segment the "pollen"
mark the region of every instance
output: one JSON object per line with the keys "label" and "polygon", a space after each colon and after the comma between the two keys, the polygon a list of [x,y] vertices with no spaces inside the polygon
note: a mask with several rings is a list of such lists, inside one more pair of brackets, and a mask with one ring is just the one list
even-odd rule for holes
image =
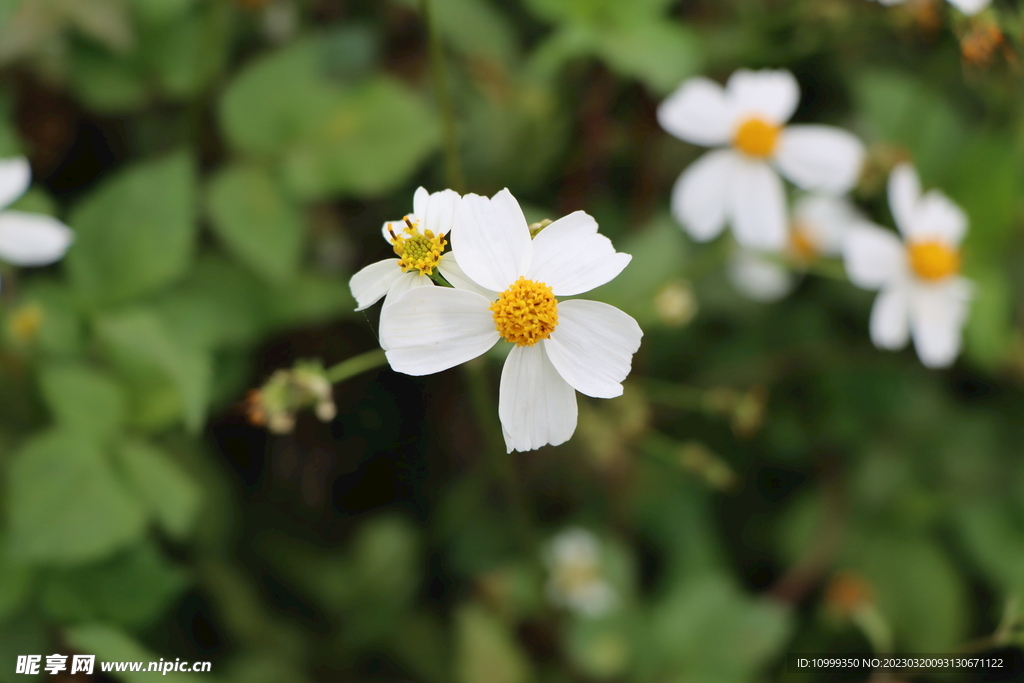
{"label": "pollen", "polygon": [[406,226],[398,235],[391,231],[394,253],[399,257],[398,266],[405,272],[417,271],[421,275],[432,275],[433,271],[443,258],[443,252],[447,242],[442,235],[435,235],[430,229],[420,232],[418,221],[413,220],[409,215],[404,218]]}
{"label": "pollen", "polygon": [[924,241],[912,243],[908,246],[908,256],[911,267],[915,274],[924,280],[935,281],[943,279],[959,272],[961,264],[961,257],[958,251],[940,242],[934,241]]}
{"label": "pollen", "polygon": [[759,158],[766,158],[771,156],[776,148],[781,127],[756,117],[745,120],[736,130],[733,141],[734,146],[740,151],[749,156]]}
{"label": "pollen", "polygon": [[497,330],[504,339],[519,346],[531,346],[550,336],[558,324],[557,303],[552,290],[548,285],[521,277],[505,291],[490,307]]}

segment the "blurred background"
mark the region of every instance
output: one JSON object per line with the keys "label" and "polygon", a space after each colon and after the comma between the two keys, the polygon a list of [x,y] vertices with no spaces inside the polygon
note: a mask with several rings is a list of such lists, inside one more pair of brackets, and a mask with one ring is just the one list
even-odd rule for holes
{"label": "blurred background", "polygon": [[[0,265],[0,682],[34,679],[14,672],[17,655],[93,653],[101,660],[199,660],[213,662],[210,674],[169,674],[181,682],[725,683],[840,680],[833,673],[787,671],[785,654],[997,653],[1019,662],[1024,601],[1024,345],[1020,332],[1024,134],[1021,58],[1024,6],[1005,0],[969,19],[939,0],[916,0],[889,9],[868,0],[432,0],[413,0],[1,0],[0,10],[0,156],[28,156],[35,183],[13,208],[57,215],[75,230],[75,242],[61,264],[28,271]],[[346,284],[351,273],[390,254],[379,227],[411,211],[413,190],[456,185],[442,150],[453,128],[466,190],[487,195],[508,186],[534,222],[584,208],[633,263],[614,283],[592,294],[633,314],[646,332],[623,397],[604,402],[579,397],[579,428],[567,445],[507,456],[490,445],[501,357],[486,356],[469,375],[456,370],[418,379],[377,367],[335,385],[331,421],[300,410],[294,428],[271,434],[260,425],[257,388],[303,359],[333,364],[376,348],[379,306],[358,314]],[[890,226],[884,182],[893,164],[907,159],[969,212],[964,270],[977,284],[963,355],[948,371],[926,371],[912,350],[885,353],[872,347],[866,326],[873,295],[845,282],[839,262],[817,264],[781,302],[759,304],[737,292],[726,276],[731,242],[694,245],[668,214],[671,184],[702,151],[661,131],[655,107],[685,78],[701,73],[721,81],[740,68],[790,68],[804,92],[794,120],[844,126],[864,139],[870,154],[853,199],[879,222]],[[889,680],[1023,680],[1006,670],[900,675]],[[154,674],[68,674],[51,680],[151,680]]]}

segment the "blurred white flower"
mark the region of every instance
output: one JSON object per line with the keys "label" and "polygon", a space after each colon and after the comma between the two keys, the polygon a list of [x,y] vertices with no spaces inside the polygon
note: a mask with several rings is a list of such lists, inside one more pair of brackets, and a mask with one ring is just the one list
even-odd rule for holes
{"label": "blurred white flower", "polygon": [[366,266],[350,278],[350,289],[357,303],[357,311],[366,309],[384,297],[386,306],[400,294],[411,289],[433,285],[430,277],[436,268],[446,280],[455,287],[476,289],[475,285],[464,275],[456,262],[443,253],[460,198],[456,191],[446,190],[432,194],[420,186],[414,194],[414,212],[400,221],[385,222],[381,233],[399,258],[390,258]]}
{"label": "blurred white flower", "polygon": [[563,443],[572,436],[578,419],[574,389],[594,398],[611,398],[622,394],[622,381],[630,372],[632,355],[638,350],[642,332],[632,317],[609,305],[586,300],[559,301],[554,297],[580,294],[615,279],[632,258],[616,251],[589,214],[579,211],[549,224],[533,239],[519,204],[507,189],[490,199],[472,194],[464,197],[458,207],[453,229],[453,254],[466,276],[490,294],[442,287],[420,288],[409,291],[383,308],[380,326],[381,343],[394,370],[412,375],[424,375],[442,371],[483,354],[502,338],[514,344],[505,363],[500,382],[498,410],[508,451],[523,451]]}
{"label": "blurred white flower", "polygon": [[903,348],[911,335],[922,363],[929,367],[944,367],[952,363],[959,352],[962,327],[966,320],[972,289],[970,281],[960,275],[961,257],[958,247],[967,230],[967,218],[963,211],[939,191],[934,190],[922,195],[918,176],[912,165],[900,164],[890,175],[888,188],[890,207],[903,241],[891,232],[875,226],[864,224],[849,228],[844,244],[844,255],[847,272],[852,282],[862,288],[880,290],[871,314],[870,333],[876,347],[893,350]]}
{"label": "blurred white flower", "polygon": [[545,550],[544,559],[550,573],[545,589],[547,597],[552,603],[588,617],[600,616],[613,609],[618,602],[618,595],[612,586],[603,578],[600,542],[594,534],[582,528],[570,528],[554,537]]}
{"label": "blurred white flower", "polygon": [[726,272],[728,278],[737,291],[756,302],[769,303],[782,299],[792,291],[796,283],[796,279],[782,261],[780,255],[738,247],[730,255]]}
{"label": "blurred white flower", "polygon": [[[14,210],[2,210],[0,214],[0,259],[18,266],[43,266],[58,261],[63,257],[73,240],[74,234],[65,224],[51,216]],[[23,157],[0,160],[0,208],[7,207],[20,197],[30,186],[31,170],[28,161]]]}
{"label": "blurred white flower", "polygon": [[[991,4],[991,0],[947,0],[956,8],[966,15],[970,16],[976,14]],[[900,4],[905,4],[908,0],[877,0],[881,4],[887,6],[892,6]]]}
{"label": "blurred white flower", "polygon": [[784,125],[794,113],[799,100],[799,86],[791,73],[784,70],[740,70],[732,74],[724,88],[703,76],[689,79],[658,108],[658,120],[666,131],[690,143],[713,147],[729,147],[708,152],[682,173],[673,190],[672,205],[674,215],[698,242],[715,238],[729,221],[738,242],[747,248],[781,251],[787,244],[787,223],[784,187],[776,170],[802,189],[838,195],[847,192],[858,179],[865,149],[855,136],[838,128],[821,125]]}

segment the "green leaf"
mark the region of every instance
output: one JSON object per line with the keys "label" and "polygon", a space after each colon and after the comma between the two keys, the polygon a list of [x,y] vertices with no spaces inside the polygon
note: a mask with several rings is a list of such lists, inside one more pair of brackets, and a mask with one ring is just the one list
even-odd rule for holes
{"label": "green leaf", "polygon": [[683,26],[661,21],[653,21],[635,25],[623,25],[600,35],[595,51],[617,72],[623,76],[636,78],[651,88],[655,94],[662,95],[669,93],[685,79],[697,73],[701,67],[701,54],[696,35]]}
{"label": "green leaf", "polygon": [[16,674],[17,656],[29,654],[43,654],[50,643],[48,631],[49,627],[41,618],[34,615],[19,618],[5,623],[0,621],[0,683],[13,683],[39,681],[47,674],[34,675]]}
{"label": "green leaf", "polygon": [[162,24],[179,18],[186,13],[196,4],[198,0],[128,0],[128,4],[132,7],[137,18],[148,24]]}
{"label": "green leaf", "polygon": [[9,485],[9,513],[12,556],[20,560],[59,563],[85,562],[103,557],[139,538],[144,532],[146,517],[141,507],[116,476],[109,460],[97,445],[75,434],[63,431],[50,431],[36,437],[21,448],[11,461]]}
{"label": "green leaf", "polygon": [[148,625],[163,612],[186,585],[187,579],[182,571],[166,562],[152,544],[148,542],[122,552],[102,563],[52,571],[46,580],[41,593],[41,607],[51,617],[64,623],[97,620],[109,620],[124,626],[140,627]]}
{"label": "green leaf", "polygon": [[28,566],[12,562],[9,556],[6,535],[0,535],[0,623],[12,616],[21,608],[28,596],[33,583],[34,571]]}
{"label": "green leaf", "polygon": [[[155,77],[163,92],[175,98],[191,98],[197,96],[225,67],[231,46],[232,28],[232,15],[228,4],[208,2],[169,23],[159,18],[143,35],[145,53],[142,57]],[[163,0],[154,3],[163,7]],[[180,0],[174,0],[170,5],[177,4]]]}
{"label": "green leaf", "polygon": [[141,364],[144,376],[146,369],[158,369],[174,384],[180,398],[184,423],[190,431],[197,432],[203,424],[208,401],[211,370],[211,361],[208,352],[187,345],[173,336],[158,316],[147,310],[137,309],[103,317],[98,322],[99,336],[107,343],[116,360],[124,367],[138,370]]}
{"label": "green leaf", "polygon": [[72,59],[68,61],[71,67],[68,76],[69,84],[80,100],[94,111],[105,114],[120,114],[142,106],[148,97],[148,89],[143,75],[138,68],[138,64],[125,58],[116,56],[97,47],[80,45],[75,48]]}
{"label": "green leaf", "polygon": [[456,657],[456,678],[459,683],[525,683],[534,679],[529,659],[516,642],[508,626],[481,606],[471,603],[459,607],[455,615]]}
{"label": "green leaf", "polygon": [[[114,661],[143,662],[157,662],[160,658],[119,628],[101,623],[90,623],[66,629],[64,635],[67,643],[78,651],[96,654],[98,670],[100,661]],[[219,680],[207,674],[170,672],[160,675],[160,680],[169,683],[215,683]],[[154,679],[155,674],[147,671],[135,672],[109,672],[111,676],[126,683],[146,683]]]}
{"label": "green leaf", "polygon": [[994,500],[986,500],[972,503],[961,507],[954,518],[959,536],[969,551],[972,561],[977,564],[992,584],[999,589],[1003,596],[1024,596],[1024,528]]}
{"label": "green leaf", "polygon": [[40,376],[42,393],[60,428],[89,437],[96,442],[101,442],[111,437],[120,430],[126,420],[127,407],[125,394],[122,389],[108,374],[81,364],[63,363],[43,367]]}
{"label": "green leaf", "polygon": [[974,285],[970,314],[964,332],[966,354],[975,362],[987,369],[993,370],[1006,360],[1013,341],[1014,309],[1013,295],[1005,273],[996,266],[990,265],[986,268],[972,267],[970,272]]}
{"label": "green leaf", "polygon": [[177,153],[158,160],[133,164],[106,180],[74,209],[70,223],[76,232],[76,242],[66,259],[73,283],[96,303],[114,303],[129,300],[159,289],[176,279],[187,269],[194,248],[196,196],[193,162],[186,153]]}
{"label": "green leaf", "polygon": [[193,527],[201,504],[201,488],[188,472],[184,470],[166,453],[149,444],[138,441],[130,441],[121,445],[116,451],[129,480],[135,487],[140,499],[170,536],[180,539],[184,538]]}
{"label": "green leaf", "polygon": [[230,251],[251,268],[271,280],[283,280],[292,276],[296,271],[303,242],[303,221],[300,209],[283,195],[274,180],[266,170],[257,166],[237,164],[225,168],[212,178],[208,189],[207,204],[213,227]]}
{"label": "green leaf", "polygon": [[81,352],[85,342],[85,335],[83,321],[74,293],[68,286],[58,284],[51,280],[38,278],[26,283],[21,297],[26,305],[37,305],[41,308],[42,316],[40,327],[36,338],[39,348],[49,356],[63,358],[78,356]]}

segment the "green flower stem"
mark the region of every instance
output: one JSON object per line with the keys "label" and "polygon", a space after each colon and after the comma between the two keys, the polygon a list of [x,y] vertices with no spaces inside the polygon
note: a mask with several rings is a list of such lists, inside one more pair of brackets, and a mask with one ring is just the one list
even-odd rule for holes
{"label": "green flower stem", "polygon": [[374,349],[336,364],[325,371],[325,376],[332,384],[344,381],[364,372],[388,364],[383,349]]}
{"label": "green flower stem", "polygon": [[437,32],[430,0],[420,0],[420,9],[428,34],[431,68],[434,87],[443,123],[444,145],[447,181],[450,187],[461,194],[465,192],[465,181],[459,154],[454,107],[449,88],[444,59],[443,47]]}

